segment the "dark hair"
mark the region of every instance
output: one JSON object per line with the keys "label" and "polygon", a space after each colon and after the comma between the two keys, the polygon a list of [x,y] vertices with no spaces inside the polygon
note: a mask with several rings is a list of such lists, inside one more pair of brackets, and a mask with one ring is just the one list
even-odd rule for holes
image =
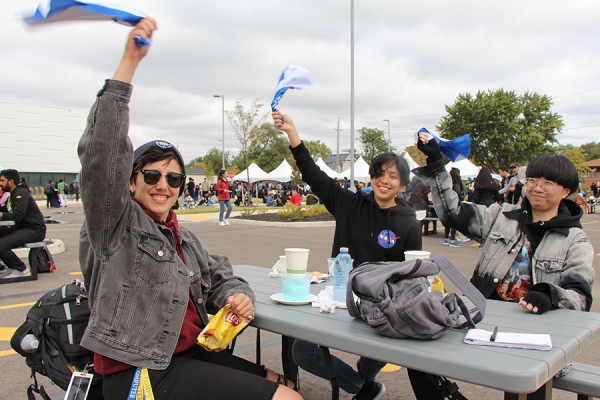
{"label": "dark hair", "polygon": [[464,190],[464,184],[460,176],[460,171],[456,168],[452,168],[450,172],[450,177],[451,175],[453,186],[457,183],[460,187],[460,191],[463,192]]}
{"label": "dark hair", "polygon": [[411,203],[422,202],[426,204],[427,202],[428,197],[429,189],[423,182],[418,182],[412,191],[409,200]]}
{"label": "dark hair", "polygon": [[18,171],[14,169],[5,169],[0,172],[0,176],[4,176],[5,177],[7,181],[12,180],[16,186],[20,181],[20,175]]}
{"label": "dark hair", "polygon": [[475,188],[476,190],[491,191],[498,191],[498,186],[491,176],[490,168],[486,167],[482,167],[479,172],[474,182]]}
{"label": "dark hair", "polygon": [[[179,165],[178,159],[174,151],[168,148],[166,149],[160,147],[156,145],[152,145],[136,160],[133,166],[131,174],[131,178],[134,178],[136,171],[138,171],[148,164],[164,160],[166,163],[174,159],[177,163]],[[183,172],[183,166],[180,165],[180,167]]]}
{"label": "dark hair", "polygon": [[570,190],[570,193],[576,192],[579,184],[579,179],[576,167],[574,165],[567,157],[560,155],[548,153],[538,156],[527,165],[526,174],[526,178],[544,178],[554,182]]}
{"label": "dark hair", "polygon": [[218,179],[221,179],[226,172],[226,170],[225,169],[221,169],[219,172],[218,177]]}
{"label": "dark hair", "polygon": [[382,153],[374,158],[371,163],[369,170],[369,174],[371,178],[377,178],[383,175],[384,171],[382,167],[386,165],[393,164],[397,167],[400,177],[400,181],[402,186],[406,186],[410,183],[409,179],[410,169],[406,160],[402,157],[400,157],[394,153]]}
{"label": "dark hair", "polygon": [[510,172],[509,169],[510,168],[505,165],[504,165],[500,167],[499,166],[499,170],[507,172]]}

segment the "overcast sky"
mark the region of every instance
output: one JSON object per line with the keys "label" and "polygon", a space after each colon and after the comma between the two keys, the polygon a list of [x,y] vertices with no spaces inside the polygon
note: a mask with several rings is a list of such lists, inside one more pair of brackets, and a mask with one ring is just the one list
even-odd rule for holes
{"label": "overcast sky", "polygon": [[[384,119],[390,119],[392,143],[401,151],[412,142],[412,133],[421,126],[433,128],[459,93],[503,89],[521,94],[527,91],[550,95],[554,101],[553,111],[563,114],[565,126],[558,138],[561,144],[579,144],[599,140],[600,116],[600,43],[600,0],[556,0],[483,2],[474,0],[434,1],[355,0],[355,129],[366,127],[388,130]],[[316,83],[304,91],[287,91],[278,108],[293,118],[303,139],[324,141],[335,153],[336,125],[340,118],[340,147],[350,148],[350,0],[330,0],[114,0],[153,16],[159,24],[150,53],[140,66],[133,82],[130,134],[135,146],[159,138],[177,144],[187,162],[214,147],[221,148],[221,100],[212,95],[225,94],[225,110],[231,110],[237,98],[247,107],[255,98],[265,105],[262,110],[267,113],[279,75],[288,64],[300,65],[312,73]],[[89,109],[104,79],[111,76],[120,58],[129,28],[110,22],[62,23],[29,29],[13,14],[25,10],[36,10],[36,0],[0,0],[0,101]],[[225,121],[225,151],[238,152],[230,125]]]}

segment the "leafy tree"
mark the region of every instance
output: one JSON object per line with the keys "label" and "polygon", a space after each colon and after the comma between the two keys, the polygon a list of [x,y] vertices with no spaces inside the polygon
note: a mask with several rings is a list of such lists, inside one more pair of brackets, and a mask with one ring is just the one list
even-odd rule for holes
{"label": "leafy tree", "polygon": [[509,92],[499,89],[495,91],[478,92],[474,98],[470,93],[460,94],[453,105],[446,105],[447,115],[443,117],[437,128],[444,138],[454,139],[467,133],[471,134],[472,145],[470,158],[478,165],[484,165],[496,172],[501,165],[508,165],[515,160],[523,165],[538,155],[551,150],[550,144],[557,142],[556,137],[563,125],[562,116],[551,111],[552,102],[549,96],[526,92],[520,97],[513,91]]}
{"label": "leafy tree", "polygon": [[[207,175],[211,175],[218,176],[219,171],[222,167],[223,159],[223,155],[222,150],[213,147],[207,152],[203,158]],[[229,165],[229,160],[230,156],[228,151],[225,154],[225,166]]]}
{"label": "leafy tree", "polygon": [[423,166],[427,164],[426,163],[427,157],[418,149],[416,145],[412,145],[405,148],[406,151],[410,156],[419,166]]}
{"label": "leafy tree", "polygon": [[204,168],[204,166],[203,157],[201,156],[198,157],[192,160],[185,165],[186,168]]}
{"label": "leafy tree", "polygon": [[589,143],[585,143],[580,146],[582,150],[586,155],[586,161],[589,161],[594,160],[600,158],[600,143],[595,142],[591,142]]}
{"label": "leafy tree", "polygon": [[[259,127],[267,116],[267,114],[260,115],[260,110],[264,104],[258,103],[258,99],[253,100],[247,112],[238,98],[234,107],[233,111],[225,111],[226,116],[231,125],[234,132],[234,136],[240,148],[244,163],[244,170],[250,165],[250,152],[253,141],[259,131]],[[247,176],[248,182],[250,179],[248,171]]]}
{"label": "leafy tree", "polygon": [[320,158],[324,159],[329,156],[332,152],[330,148],[325,144],[318,140],[314,141],[307,140],[303,142],[307,148],[310,152],[311,156],[316,160]]}
{"label": "leafy tree", "polygon": [[581,165],[586,161],[586,153],[580,148],[570,144],[566,145],[560,145],[554,149],[557,154],[565,155],[576,167],[580,181],[581,181],[594,171],[590,168]]}
{"label": "leafy tree", "polygon": [[368,128],[365,127],[358,129],[360,145],[362,149],[362,156],[369,165],[375,156],[388,151],[388,146],[391,152],[395,152],[396,148],[392,146],[385,137],[385,132],[382,130],[374,128]]}
{"label": "leafy tree", "polygon": [[283,132],[276,129],[273,123],[263,123],[256,131],[251,143],[249,151],[249,157],[260,167],[266,171],[271,171],[277,167],[285,158],[291,163],[292,157],[288,147],[289,143]]}

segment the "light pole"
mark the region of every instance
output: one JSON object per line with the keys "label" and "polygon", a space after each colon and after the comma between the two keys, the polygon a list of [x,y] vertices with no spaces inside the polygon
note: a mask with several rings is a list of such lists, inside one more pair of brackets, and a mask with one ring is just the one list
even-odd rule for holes
{"label": "light pole", "polygon": [[390,151],[390,145],[391,141],[390,130],[390,120],[388,119],[384,119],[383,121],[388,123],[388,150],[387,148],[388,154]]}
{"label": "light pole", "polygon": [[220,97],[222,100],[222,169],[225,169],[225,165],[224,140],[224,95],[213,95],[213,97],[218,98]]}

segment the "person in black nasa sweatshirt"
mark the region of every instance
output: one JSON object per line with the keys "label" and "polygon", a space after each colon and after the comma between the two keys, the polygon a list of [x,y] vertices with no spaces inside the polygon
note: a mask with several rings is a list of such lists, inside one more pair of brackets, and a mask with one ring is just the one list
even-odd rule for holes
{"label": "person in black nasa sweatshirt", "polygon": [[[421,250],[422,246],[420,223],[417,219],[414,208],[403,199],[397,197],[400,188],[408,185],[410,170],[406,160],[392,153],[383,153],[373,159],[369,170],[372,192],[367,195],[352,192],[343,188],[318,167],[300,138],[290,117],[275,111],[272,115],[276,128],[287,133],[290,143],[290,148],[304,180],[336,219],[336,225],[331,256],[335,257],[341,247],[347,247],[353,260],[353,268],[364,262],[389,261],[405,261],[404,250]],[[355,394],[354,398],[358,400],[372,400],[380,398],[385,391],[385,386],[374,379],[386,363],[361,357],[358,363],[358,372],[338,358],[331,356],[339,387],[348,393]],[[303,369],[321,378],[328,379],[328,374],[324,362],[322,352],[318,345],[300,340],[295,340],[292,350],[295,362]]]}

